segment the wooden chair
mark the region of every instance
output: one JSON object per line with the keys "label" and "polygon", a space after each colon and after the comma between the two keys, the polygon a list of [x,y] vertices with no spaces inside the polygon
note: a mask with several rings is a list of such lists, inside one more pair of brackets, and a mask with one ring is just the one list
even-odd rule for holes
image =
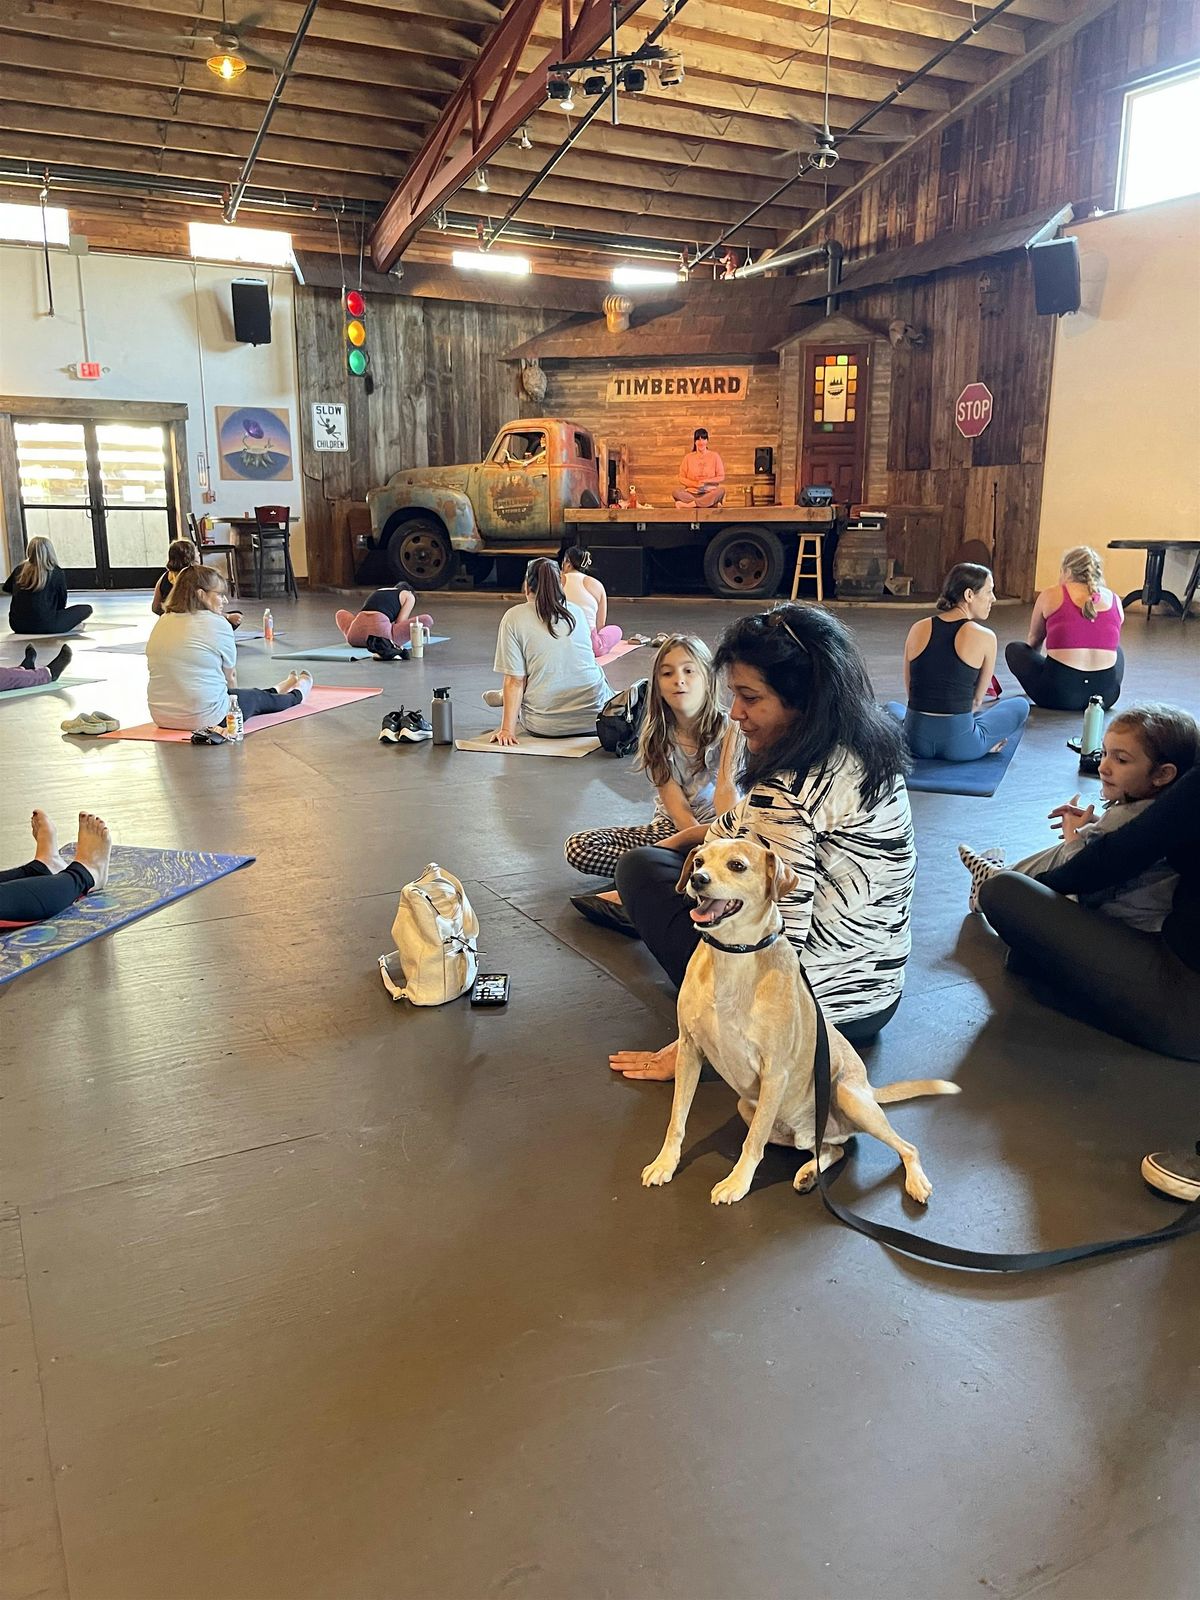
{"label": "wooden chair", "polygon": [[230,598],[239,598],[239,589],[237,571],[237,545],[232,542],[218,542],[207,541],[202,537],[197,517],[189,511],[186,515],[189,534],[196,547],[201,565],[207,564],[206,558],[210,555],[220,556],[224,559],[226,568],[226,579]]}
{"label": "wooden chair", "polygon": [[[799,586],[802,579],[816,582],[816,602],[821,605],[824,599],[823,588],[822,557],[823,533],[805,532],[799,536],[796,562],[790,599],[794,602],[797,598]],[[804,562],[813,562],[813,571],[804,571]]]}
{"label": "wooden chair", "polygon": [[290,554],[290,507],[282,504],[255,507],[255,525],[250,529],[251,549],[255,570],[255,592],[258,597],[263,597],[264,560],[267,549],[275,542],[282,548],[284,567],[284,594],[298,599],[298,591]]}

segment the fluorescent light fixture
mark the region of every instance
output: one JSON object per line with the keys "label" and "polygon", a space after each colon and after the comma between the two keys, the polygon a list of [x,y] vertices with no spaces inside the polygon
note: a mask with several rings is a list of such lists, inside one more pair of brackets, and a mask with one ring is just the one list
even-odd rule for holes
{"label": "fluorescent light fixture", "polygon": [[645,287],[678,283],[680,279],[679,273],[673,270],[643,267],[626,266],[614,268],[611,275],[611,282],[616,287]]}
{"label": "fluorescent light fixture", "polygon": [[[43,211],[39,205],[4,203],[0,205],[0,240],[39,244],[43,243]],[[69,242],[69,226],[68,213],[65,208],[46,206],[45,211],[45,242],[54,245],[67,246]]]}
{"label": "fluorescent light fixture", "polygon": [[289,232],[207,223],[190,223],[189,227],[190,247],[193,258],[222,262],[241,263],[265,266],[289,267],[292,262],[292,240]]}
{"label": "fluorescent light fixture", "polygon": [[531,264],[527,258],[514,255],[455,250],[452,255],[453,265],[460,270],[475,271],[499,275],[526,276],[530,274]]}

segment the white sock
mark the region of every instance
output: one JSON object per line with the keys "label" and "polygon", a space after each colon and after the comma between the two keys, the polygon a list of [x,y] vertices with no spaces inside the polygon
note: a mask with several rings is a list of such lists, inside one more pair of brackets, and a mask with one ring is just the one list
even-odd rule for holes
{"label": "white sock", "polygon": [[301,702],[306,701],[314,685],[314,681],[311,674],[303,670],[298,676],[298,680],[295,686],[301,696]]}
{"label": "white sock", "polygon": [[485,705],[494,708],[502,707],[503,703],[503,696],[502,691],[496,690],[484,691],[482,698]]}

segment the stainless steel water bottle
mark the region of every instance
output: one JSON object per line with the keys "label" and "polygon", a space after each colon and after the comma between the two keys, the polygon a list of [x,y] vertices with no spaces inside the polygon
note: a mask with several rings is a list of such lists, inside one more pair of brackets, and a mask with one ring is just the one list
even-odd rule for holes
{"label": "stainless steel water bottle", "polygon": [[434,688],[431,709],[431,720],[434,744],[449,745],[453,743],[453,711],[450,691],[450,687]]}
{"label": "stainless steel water bottle", "polygon": [[1091,696],[1085,711],[1080,746],[1081,754],[1090,755],[1100,751],[1103,745],[1104,711],[1101,696]]}

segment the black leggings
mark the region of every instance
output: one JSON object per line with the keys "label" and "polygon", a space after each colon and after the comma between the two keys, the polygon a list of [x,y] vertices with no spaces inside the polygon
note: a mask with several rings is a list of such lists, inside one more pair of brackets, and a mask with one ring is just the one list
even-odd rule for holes
{"label": "black leggings", "polygon": [[[680,987],[690,958],[700,941],[699,934],[690,916],[691,900],[674,892],[686,858],[680,853],[655,846],[632,849],[618,858],[615,877],[621,901],[642,939],[676,988]],[[863,1042],[875,1036],[895,1014],[899,1004],[899,996],[884,1009],[869,1016],[836,1022],[839,1032],[852,1043]]]}
{"label": "black leggings", "polygon": [[1018,872],[1002,872],[981,885],[978,896],[980,910],[1010,948],[1009,967],[1035,980],[1039,997],[1060,1010],[1137,1045],[1187,1061],[1200,1061],[1200,973],[1179,959],[1160,936],[1141,932],[1056,893],[1045,885]]}
{"label": "black leggings", "polygon": [[248,721],[251,717],[275,714],[301,703],[303,697],[298,689],[282,694],[273,689],[263,690],[251,688],[238,688],[233,691],[241,707],[244,719]]}
{"label": "black leggings", "polygon": [[1106,709],[1111,708],[1119,699],[1125,663],[1124,652],[1118,646],[1115,665],[1098,671],[1086,672],[1065,665],[1024,643],[1012,642],[1005,647],[1005,659],[1009,669],[1035,704],[1046,709],[1083,712],[1092,696],[1099,695]]}
{"label": "black leggings", "polygon": [[17,868],[0,871],[0,929],[25,926],[46,920],[62,912],[94,887],[94,878],[84,866],[72,860],[62,872],[55,873],[44,863],[35,860]]}

